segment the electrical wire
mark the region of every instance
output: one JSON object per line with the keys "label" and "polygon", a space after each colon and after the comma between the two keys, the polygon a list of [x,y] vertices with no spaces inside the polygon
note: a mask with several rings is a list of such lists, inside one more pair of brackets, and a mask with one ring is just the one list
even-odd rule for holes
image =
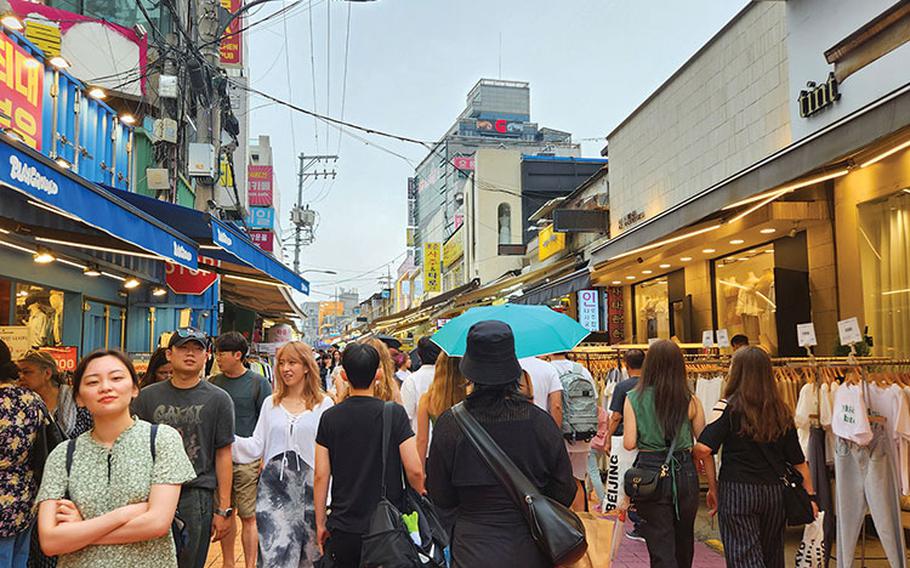
{"label": "electrical wire", "polygon": [[[352,2],[347,3],[346,27],[343,72],[342,87],[340,118],[343,121],[345,117],[346,95],[348,75],[348,68],[351,28]],[[342,141],[343,127],[340,127],[336,152],[337,155],[340,151]]]}
{"label": "electrical wire", "polygon": [[[309,29],[310,63],[313,110],[318,111],[316,80],[315,53],[314,44],[314,36],[312,12],[312,0],[310,0],[308,13]],[[319,150],[318,119],[313,115],[315,144],[314,148],[317,154]]]}
{"label": "electrical wire", "polygon": [[[293,96],[291,76],[291,72],[289,54],[289,45],[287,25],[287,18],[283,19],[284,37],[284,54],[286,69],[286,80],[289,100],[293,100]],[[295,129],[295,117],[292,110],[288,108],[288,112],[290,123],[290,131],[292,142],[292,146],[293,156],[297,157],[297,145]],[[283,5],[285,0],[282,0]]]}
{"label": "electrical wire", "polygon": [[[326,101],[325,114],[330,116],[331,112],[330,106],[331,98],[331,2],[327,2],[326,17]],[[329,141],[329,127],[326,123],[326,147],[328,147]]]}

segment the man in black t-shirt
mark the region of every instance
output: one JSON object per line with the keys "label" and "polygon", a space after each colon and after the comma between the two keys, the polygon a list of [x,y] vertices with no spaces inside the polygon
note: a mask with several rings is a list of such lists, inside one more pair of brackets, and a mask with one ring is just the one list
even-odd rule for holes
{"label": "man in black t-shirt", "polygon": [[[323,413],[317,432],[314,483],[314,494],[318,544],[322,552],[331,556],[337,568],[359,568],[362,536],[368,531],[370,519],[381,497],[381,476],[385,475],[388,500],[397,504],[402,494],[401,472],[403,468],[410,486],[420,493],[425,493],[423,467],[416,448],[416,441],[404,408],[397,404],[393,406],[390,448],[398,448],[387,456],[386,472],[382,472],[382,416],[385,402],[373,396],[373,384],[376,379],[380,360],[378,352],[371,345],[356,343],[347,346],[342,356],[342,376],[350,385],[350,397]],[[330,478],[332,494],[331,512],[327,516],[326,505]]]}

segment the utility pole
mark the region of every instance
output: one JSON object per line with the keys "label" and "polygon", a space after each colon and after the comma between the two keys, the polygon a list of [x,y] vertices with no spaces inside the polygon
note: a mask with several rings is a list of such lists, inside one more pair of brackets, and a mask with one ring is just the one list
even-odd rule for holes
{"label": "utility pole", "polygon": [[294,273],[300,274],[300,258],[302,246],[312,244],[314,237],[315,211],[303,206],[303,189],[305,180],[311,178],[317,179],[321,177],[325,179],[334,179],[336,175],[334,165],[338,159],[338,155],[315,155],[309,156],[302,153],[299,155],[298,188],[297,202],[291,213],[291,220],[295,227]]}
{"label": "utility pole", "polygon": [[[204,211],[208,209],[208,203],[215,198],[215,189],[220,169],[221,143],[221,119],[222,103],[220,90],[213,85],[210,92],[212,98],[208,105],[200,104],[196,114],[197,142],[211,144],[214,150],[216,176],[212,179],[204,177],[197,178],[196,189],[196,208]],[[219,0],[199,0],[197,4],[198,9],[197,20],[197,36],[202,56],[209,69],[217,69],[220,63],[219,41],[222,31],[219,24],[218,9],[220,5]],[[209,76],[207,71],[204,67],[201,71],[203,77]]]}

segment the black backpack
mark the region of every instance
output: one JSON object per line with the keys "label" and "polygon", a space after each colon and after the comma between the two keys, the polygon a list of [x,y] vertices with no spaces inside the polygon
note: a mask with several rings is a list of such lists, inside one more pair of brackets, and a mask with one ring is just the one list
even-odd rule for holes
{"label": "black backpack", "polygon": [[[176,550],[178,556],[188,543],[189,537],[185,522],[175,513],[171,528]],[[76,437],[68,441],[67,445],[65,466],[67,478],[67,483],[64,498],[70,500],[68,484],[73,462],[76,445]],[[151,424],[149,441],[153,467],[156,457],[156,440],[159,424]]]}

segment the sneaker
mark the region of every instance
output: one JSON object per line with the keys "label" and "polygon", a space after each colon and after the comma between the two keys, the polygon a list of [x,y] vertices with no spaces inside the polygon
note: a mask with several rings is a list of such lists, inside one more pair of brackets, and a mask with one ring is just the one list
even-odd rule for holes
{"label": "sneaker", "polygon": [[625,533],[627,538],[634,541],[645,542],[645,538],[639,533],[637,529],[632,529]]}

